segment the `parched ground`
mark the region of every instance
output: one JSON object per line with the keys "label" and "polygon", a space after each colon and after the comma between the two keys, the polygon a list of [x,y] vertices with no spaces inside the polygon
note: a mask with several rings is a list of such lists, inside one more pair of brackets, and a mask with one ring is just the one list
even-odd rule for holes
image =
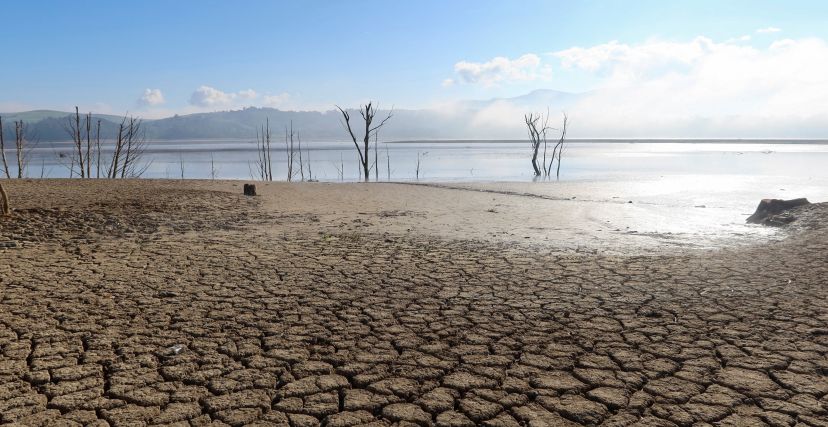
{"label": "parched ground", "polygon": [[[236,186],[155,181],[123,182],[31,181],[9,186],[17,210],[12,218],[0,219],[0,423],[31,425],[355,425],[536,426],[599,425],[692,426],[719,425],[826,426],[828,418],[828,229],[818,225],[828,214],[826,206],[810,206],[808,228],[783,241],[743,248],[667,255],[605,256],[554,253],[525,245],[439,239],[416,233],[377,234],[354,227],[332,227],[313,213],[279,212],[261,198],[244,198]],[[394,212],[368,211],[361,218],[394,221]]]}

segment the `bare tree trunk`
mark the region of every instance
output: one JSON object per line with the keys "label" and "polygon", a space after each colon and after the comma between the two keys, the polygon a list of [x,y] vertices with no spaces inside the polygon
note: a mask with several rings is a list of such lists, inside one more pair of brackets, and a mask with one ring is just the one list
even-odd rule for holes
{"label": "bare tree trunk", "polygon": [[388,149],[388,145],[386,145],[387,168],[387,181],[391,181],[390,159],[390,155]]}
{"label": "bare tree trunk", "polygon": [[568,124],[568,117],[565,112],[563,115],[563,122],[560,139],[556,145],[556,148],[558,148],[558,152],[557,154],[558,160],[556,172],[556,179],[559,179],[560,175],[561,162],[566,136]]}
{"label": "bare tree trunk", "polygon": [[377,182],[379,182],[379,177],[378,179],[379,174],[378,169],[379,168],[378,161],[378,132],[375,133],[374,152],[375,156],[374,160],[375,180]]}
{"label": "bare tree trunk", "polygon": [[86,134],[87,138],[86,151],[86,177],[91,178],[91,143],[91,123],[92,117],[91,112],[86,115]]}
{"label": "bare tree trunk", "polygon": [[299,155],[299,159],[300,173],[301,181],[305,181],[304,168],[301,143],[301,137],[300,137],[297,132],[298,147]]}
{"label": "bare tree trunk", "polygon": [[311,181],[313,180],[312,170],[311,169],[311,164],[310,151],[309,148],[306,152],[307,163],[308,175],[308,180]]}
{"label": "bare tree trunk", "polygon": [[2,117],[0,117],[0,158],[2,158],[2,164],[4,172],[7,179],[11,178],[9,170],[6,156],[5,152],[4,137],[4,128],[2,122]]}
{"label": "bare tree trunk", "polygon": [[266,174],[268,182],[273,180],[272,173],[271,147],[271,131],[269,125],[269,117],[266,120],[266,162],[267,160],[266,169]]}
{"label": "bare tree trunk", "polygon": [[290,124],[289,131],[286,125],[285,132],[285,141],[287,161],[287,181],[291,182],[294,175],[294,171],[293,169],[295,157],[294,150],[294,133],[291,120]]}
{"label": "bare tree trunk", "polygon": [[96,133],[96,152],[97,156],[96,163],[96,178],[100,179],[101,171],[101,141],[100,137],[101,125],[101,119],[97,120]]}
{"label": "bare tree trunk", "polygon": [[112,179],[117,178],[117,173],[119,165],[120,154],[123,146],[124,126],[124,121],[119,125],[118,133],[116,139],[116,143],[115,147],[113,151],[113,155],[107,175],[108,178]]}
{"label": "bare tree trunk", "polygon": [[26,163],[24,148],[25,142],[24,143],[25,124],[21,119],[20,121],[15,122],[15,141],[17,161],[18,170],[17,177],[18,179],[22,179],[24,175],[24,171]]}
{"label": "bare tree trunk", "polygon": [[75,126],[75,139],[76,153],[78,157],[78,163],[80,171],[80,177],[85,179],[85,172],[84,155],[82,146],[81,131],[80,122],[79,109],[76,105]]}
{"label": "bare tree trunk", "polygon": [[532,156],[531,161],[535,176],[539,176],[543,174],[538,164],[538,151],[545,134],[545,129],[538,130],[538,123],[541,119],[541,115],[528,114],[523,117],[528,130],[532,152]]}
{"label": "bare tree trunk", "polygon": [[0,204],[2,208],[2,215],[9,216],[11,213],[10,205],[8,195],[5,190],[2,183],[0,183]]}

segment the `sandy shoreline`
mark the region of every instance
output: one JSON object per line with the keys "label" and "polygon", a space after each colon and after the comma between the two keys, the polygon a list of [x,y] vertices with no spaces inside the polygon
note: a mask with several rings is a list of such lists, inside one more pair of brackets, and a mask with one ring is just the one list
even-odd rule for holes
{"label": "sandy shoreline", "polygon": [[[591,201],[577,185],[547,187],[535,185],[259,184],[260,198],[242,197],[241,182],[177,181],[90,182],[49,180],[7,183],[16,216],[0,222],[0,422],[42,426],[61,419],[65,425],[320,425],[521,425],[824,425],[828,412],[828,228],[817,225],[828,213],[824,206],[811,207],[809,229],[790,233],[741,227],[742,216],[720,210],[653,203],[646,199],[614,200],[609,192]],[[705,228],[698,225],[732,215],[733,226]],[[672,229],[663,218],[684,211],[683,228]]]}

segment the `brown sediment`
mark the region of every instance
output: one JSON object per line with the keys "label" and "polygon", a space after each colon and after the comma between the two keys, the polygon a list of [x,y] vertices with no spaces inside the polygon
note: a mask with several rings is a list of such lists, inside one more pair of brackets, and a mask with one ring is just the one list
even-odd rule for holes
{"label": "brown sediment", "polygon": [[[0,422],[28,425],[153,425],[256,424],[261,425],[580,425],[824,425],[828,412],[828,229],[820,225],[828,215],[826,205],[809,205],[803,213],[802,229],[781,240],[730,249],[675,251],[663,256],[654,250],[637,256],[593,255],[523,243],[521,232],[509,239],[485,239],[489,231],[508,227],[510,216],[516,230],[534,230],[529,214],[503,203],[497,215],[485,210],[493,197],[516,197],[508,194],[454,194],[444,189],[386,185],[258,185],[259,197],[243,197],[240,182],[76,181],[9,182],[16,209],[11,218],[0,218]],[[431,218],[424,202],[445,206]]]}

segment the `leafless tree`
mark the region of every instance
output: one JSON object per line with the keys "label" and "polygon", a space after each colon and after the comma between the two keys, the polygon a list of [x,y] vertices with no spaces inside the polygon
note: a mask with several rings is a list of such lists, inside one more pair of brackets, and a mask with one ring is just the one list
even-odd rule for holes
{"label": "leafless tree", "polygon": [[211,152],[211,159],[210,163],[211,167],[210,172],[211,180],[213,180],[217,179],[218,175],[218,170],[215,165],[214,158],[213,154]]}
{"label": "leafless tree", "polygon": [[391,177],[390,160],[390,156],[388,146],[386,143],[386,148],[387,168],[387,181],[391,182]]}
{"label": "leafless tree", "polygon": [[287,125],[285,128],[285,142],[287,161],[287,180],[291,182],[295,173],[294,169],[295,153],[294,138],[297,136],[293,129],[292,122],[291,120],[289,128]]}
{"label": "leafless tree", "polygon": [[547,125],[549,115],[531,113],[523,117],[528,131],[532,152],[532,157],[531,161],[535,176],[541,176],[545,168],[546,159],[544,150],[544,165],[539,164],[538,157],[539,149],[541,146],[546,144],[546,134],[549,129]]}
{"label": "leafless tree", "polygon": [[271,130],[269,124],[269,119],[267,119],[266,124],[261,126],[261,133],[257,128],[257,150],[256,171],[259,179],[263,181],[272,181],[271,138]]}
{"label": "leafless tree", "polygon": [[2,121],[2,117],[0,117],[0,157],[2,160],[3,171],[7,179],[11,178],[6,156],[5,152],[4,129]]}
{"label": "leafless tree", "polygon": [[102,154],[101,147],[101,119],[97,120],[96,133],[96,152],[97,156],[96,163],[96,178],[101,178],[101,152]]}
{"label": "leafless tree", "polygon": [[[548,141],[547,136],[549,131],[558,130],[547,126],[550,116],[547,111],[547,115],[530,113],[524,116],[524,121],[527,127],[532,153],[531,162],[535,176],[542,176],[547,177],[551,176],[552,168],[556,166],[556,178],[559,178],[561,158],[565,141],[568,122],[568,117],[564,112],[563,117],[563,123],[560,136],[553,147],[551,157],[547,158],[548,150]],[[539,148],[543,146],[542,158],[539,160]]]}
{"label": "leafless tree", "polygon": [[301,142],[301,136],[300,138],[297,132],[298,147],[299,157],[299,168],[301,181],[305,181],[304,166],[302,151]]}
{"label": "leafless tree", "polygon": [[78,176],[82,178],[86,177],[85,163],[88,159],[84,156],[83,143],[81,132],[81,122],[79,113],[79,109],[76,105],[75,110],[75,115],[67,117],[67,124],[65,125],[65,129],[72,139],[73,143],[73,149],[72,160],[70,166],[70,177],[74,175],[74,166],[77,161],[79,167]]}
{"label": "leafless tree", "polygon": [[378,132],[375,132],[374,151],[374,163],[375,181],[378,182],[379,180],[379,174],[378,170],[379,166],[378,161]]}
{"label": "leafless tree", "polygon": [[562,126],[560,130],[560,136],[554,147],[552,155],[552,160],[549,164],[547,168],[547,176],[551,175],[552,164],[557,154],[556,179],[559,179],[560,175],[561,160],[562,158],[566,136],[568,124],[568,117],[566,113],[563,113],[563,119]]}
{"label": "leafless tree", "polygon": [[147,163],[142,163],[146,142],[146,137],[142,120],[131,116],[124,116],[119,126],[113,156],[110,162],[107,174],[108,178],[139,178],[151,164]]}
{"label": "leafless tree", "polygon": [[344,119],[344,124],[356,148],[363,171],[364,179],[367,183],[370,177],[369,155],[370,151],[370,137],[376,132],[393,116],[393,107],[388,113],[385,118],[380,121],[379,124],[372,126],[377,112],[370,101],[368,104],[360,107],[359,112],[363,119],[365,124],[365,132],[362,140],[363,146],[361,147],[352,129],[350,122],[350,114],[345,110],[338,106],[336,106],[341,113]]}
{"label": "leafless tree", "polygon": [[313,181],[313,178],[311,166],[310,149],[307,149],[306,152],[305,158],[308,160],[306,160],[308,175],[308,181]]}
{"label": "leafless tree", "polygon": [[21,120],[15,122],[15,146],[17,161],[17,178],[19,179],[23,178],[25,174],[25,170],[28,165],[28,155],[25,123]]}

